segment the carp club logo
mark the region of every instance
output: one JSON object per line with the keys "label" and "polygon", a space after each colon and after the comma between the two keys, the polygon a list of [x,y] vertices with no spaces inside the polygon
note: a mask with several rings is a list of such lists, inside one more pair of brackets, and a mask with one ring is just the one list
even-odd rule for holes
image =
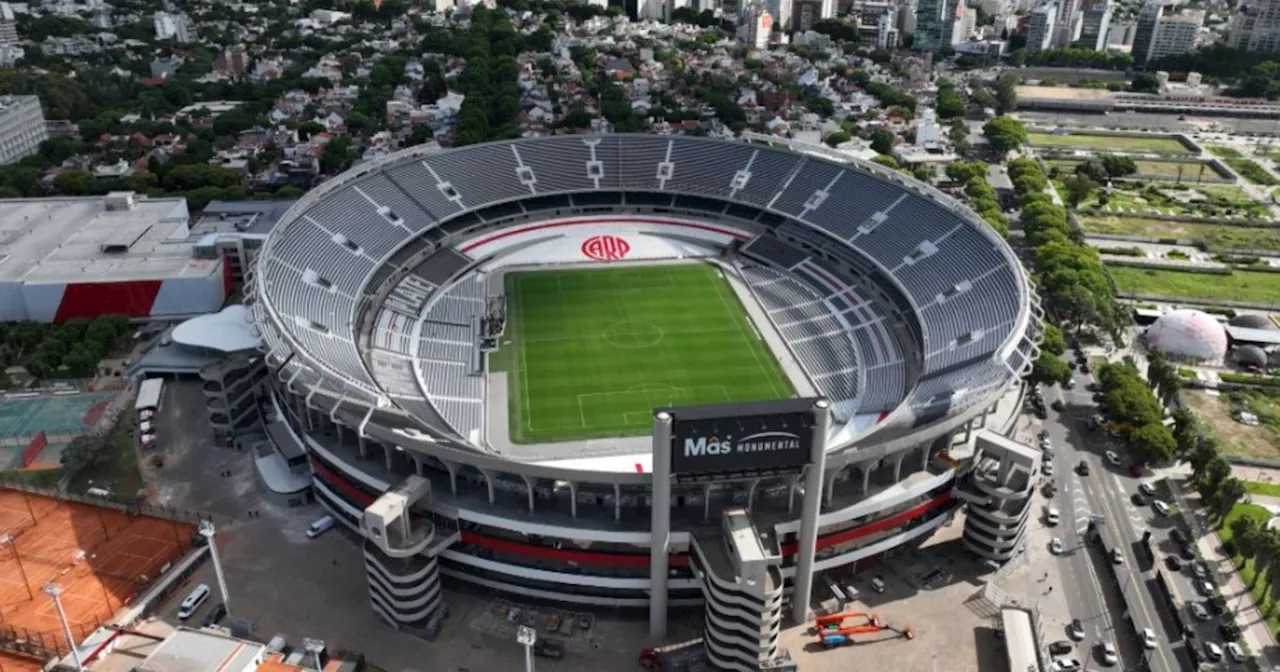
{"label": "carp club logo", "polygon": [[611,261],[624,259],[631,249],[630,244],[623,238],[611,235],[601,235],[589,238],[582,244],[581,251],[587,258],[597,261]]}

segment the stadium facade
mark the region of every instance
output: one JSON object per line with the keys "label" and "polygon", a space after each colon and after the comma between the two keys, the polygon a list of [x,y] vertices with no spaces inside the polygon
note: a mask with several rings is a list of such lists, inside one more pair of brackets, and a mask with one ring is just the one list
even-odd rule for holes
{"label": "stadium facade", "polygon": [[[467,583],[521,599],[649,610],[653,634],[661,635],[668,607],[707,605],[707,651],[723,669],[757,669],[775,654],[784,593],[793,588],[807,594],[813,573],[852,565],[922,539],[950,520],[959,501],[951,492],[966,465],[950,456],[1038,355],[1040,314],[1025,273],[1006,243],[968,210],[934,189],[881,167],[806,148],[675,136],[607,135],[535,138],[448,150],[416,148],[352,170],[309,193],[282,219],[261,250],[247,291],[272,374],[271,420],[309,454],[316,497],[337,519],[365,535],[372,609],[390,624],[410,632],[430,632],[439,614],[440,579]],[[755,326],[773,336],[806,378],[814,411],[803,423],[820,459],[773,457],[801,445],[789,438],[755,446],[762,462],[703,468],[667,451],[682,438],[655,416],[655,439],[534,446],[503,443],[496,434],[507,412],[490,401],[483,342],[501,313],[500,285],[486,280],[508,268],[680,258],[714,263],[759,309]],[[396,530],[396,544],[371,529]]]}

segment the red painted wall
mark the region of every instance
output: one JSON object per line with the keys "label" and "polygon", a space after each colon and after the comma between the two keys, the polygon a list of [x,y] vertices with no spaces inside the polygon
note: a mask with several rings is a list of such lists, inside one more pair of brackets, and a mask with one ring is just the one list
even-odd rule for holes
{"label": "red painted wall", "polygon": [[108,314],[117,314],[132,318],[149,316],[164,281],[156,280],[101,283],[73,283],[67,285],[54,318],[55,323],[61,323],[74,318],[91,318]]}

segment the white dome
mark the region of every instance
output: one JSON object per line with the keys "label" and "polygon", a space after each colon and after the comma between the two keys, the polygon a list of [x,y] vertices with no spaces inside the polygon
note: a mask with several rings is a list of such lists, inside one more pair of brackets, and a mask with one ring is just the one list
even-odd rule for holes
{"label": "white dome", "polygon": [[1147,330],[1145,336],[1148,345],[1161,351],[1172,358],[1202,361],[1222,361],[1227,351],[1228,341],[1225,329],[1213,316],[1199,310],[1182,309],[1169,312],[1160,317]]}

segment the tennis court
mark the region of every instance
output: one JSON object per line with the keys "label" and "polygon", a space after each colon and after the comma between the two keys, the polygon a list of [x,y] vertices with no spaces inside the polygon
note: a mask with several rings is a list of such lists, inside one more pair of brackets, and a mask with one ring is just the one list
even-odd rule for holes
{"label": "tennis court", "polygon": [[30,436],[43,431],[50,434],[59,433],[81,434],[95,425],[102,412],[117,393],[85,393],[67,395],[12,398],[0,399],[0,438]]}
{"label": "tennis court", "polygon": [[65,638],[61,631],[53,601],[41,588],[52,581],[63,587],[62,603],[74,635],[81,638],[111,617],[160,574],[161,569],[187,551],[194,528],[186,524],[12,490],[0,489],[0,614],[4,615],[0,633],[43,643],[65,649]]}

